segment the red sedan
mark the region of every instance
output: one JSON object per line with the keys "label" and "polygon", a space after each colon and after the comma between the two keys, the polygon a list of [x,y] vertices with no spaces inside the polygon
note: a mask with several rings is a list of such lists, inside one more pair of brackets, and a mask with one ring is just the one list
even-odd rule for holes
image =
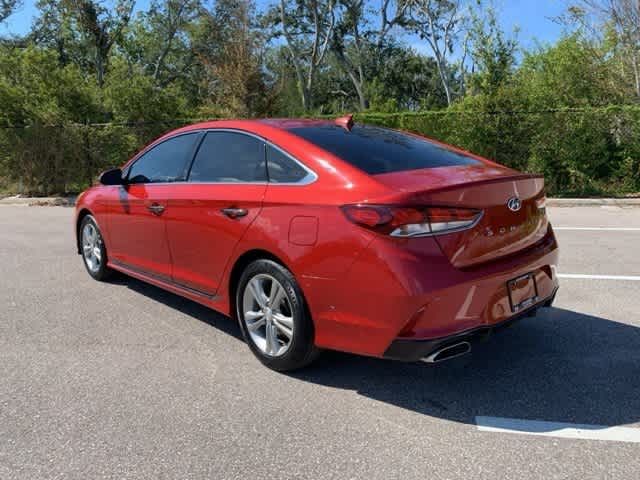
{"label": "red sedan", "polygon": [[558,258],[557,242],[545,211],[544,182],[542,176],[523,174],[469,153],[417,135],[372,126],[354,125],[349,116],[333,121],[305,120],[261,120],[219,121],[196,124],[170,132],[146,147],[121,168],[103,173],[99,183],[78,197],[75,230],[78,250],[91,277],[100,281],[116,270],[201,303],[237,319],[250,349],[265,365],[277,370],[291,370],[309,364],[323,348],[400,360],[435,362],[467,353],[474,339],[552,303],[558,286],[555,268]]}

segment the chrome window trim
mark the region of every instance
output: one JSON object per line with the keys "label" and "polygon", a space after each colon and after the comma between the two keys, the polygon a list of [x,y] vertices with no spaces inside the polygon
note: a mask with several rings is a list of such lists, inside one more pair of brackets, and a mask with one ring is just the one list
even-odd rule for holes
{"label": "chrome window trim", "polygon": [[129,184],[132,185],[143,185],[147,186],[162,185],[266,185],[275,185],[268,182],[223,182],[201,181],[182,181],[164,182],[157,182],[145,183]]}
{"label": "chrome window trim", "polygon": [[[303,163],[298,160],[292,155],[287,152],[278,146],[264,139],[265,145],[271,147],[278,151],[293,161],[301,167],[307,172],[306,176],[296,182],[267,182],[271,185],[296,186],[297,185],[301,186],[308,185],[315,182],[318,178],[317,174]],[[267,160],[267,172],[268,170],[268,157]]]}
{"label": "chrome window trim", "polygon": [[[267,181],[245,182],[225,182],[203,181],[189,181],[189,179],[167,182],[134,183],[129,185],[147,185],[198,184],[205,185],[207,184],[218,185],[262,185],[285,186],[305,186],[314,183],[318,178],[317,173],[279,146],[259,135],[245,130],[229,128],[203,128],[201,129],[195,129],[173,135],[158,142],[153,143],[135,156],[126,168],[126,173],[127,177],[132,166],[145,154],[164,142],[182,135],[197,133],[220,132],[237,133],[249,136],[257,139],[264,143],[265,147],[269,146],[277,150],[292,160],[306,171],[307,175],[297,182],[273,182]],[[197,141],[197,149],[193,152],[192,157],[189,163],[189,173],[201,144],[204,140],[204,136]],[[265,148],[265,160],[268,173],[268,162]]]}

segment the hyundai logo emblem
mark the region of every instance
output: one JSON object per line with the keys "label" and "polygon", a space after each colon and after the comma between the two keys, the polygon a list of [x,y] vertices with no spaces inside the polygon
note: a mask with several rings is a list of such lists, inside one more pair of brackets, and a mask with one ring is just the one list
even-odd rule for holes
{"label": "hyundai logo emblem", "polygon": [[514,212],[516,212],[520,210],[522,205],[521,204],[521,200],[517,197],[512,197],[507,201],[507,205],[510,210]]}

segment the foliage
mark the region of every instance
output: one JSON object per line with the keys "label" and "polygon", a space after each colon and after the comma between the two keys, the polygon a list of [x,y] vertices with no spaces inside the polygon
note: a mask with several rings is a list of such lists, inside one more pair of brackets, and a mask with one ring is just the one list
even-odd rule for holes
{"label": "foliage", "polygon": [[449,66],[449,58],[453,52],[459,32],[458,26],[462,20],[460,13],[462,5],[461,0],[413,0],[410,4],[408,25],[425,41],[433,53],[448,105],[453,102],[453,89]]}
{"label": "foliage", "polygon": [[637,192],[640,188],[640,165],[638,161],[640,150],[640,107],[571,109],[533,113],[512,111],[492,112],[475,109],[476,105],[468,104],[463,108],[440,111],[409,113],[361,113],[356,116],[357,121],[413,131],[495,159],[501,163],[519,170],[544,174],[548,193],[555,195],[567,195],[620,194]]}
{"label": "foliage", "polygon": [[513,38],[507,38],[499,26],[495,11],[490,7],[483,18],[474,13],[472,19],[469,37],[473,44],[472,49],[472,56],[478,71],[471,77],[470,86],[473,92],[480,93],[490,96],[496,95],[499,89],[507,85],[512,76],[515,64],[515,56],[518,42]]}
{"label": "foliage", "polygon": [[[92,182],[99,170],[122,163],[133,152],[163,132],[199,118],[332,115],[357,110],[357,120],[415,131],[462,147],[521,170],[544,173],[549,193],[559,195],[618,194],[640,192],[640,108],[638,100],[640,44],[634,40],[636,33],[623,1],[610,1],[595,34],[586,21],[588,8],[605,5],[597,0],[577,0],[568,17],[577,26],[553,44],[522,51],[515,37],[501,31],[496,12],[483,0],[383,0],[379,6],[370,0],[281,0],[259,12],[252,0],[155,0],[132,16],[132,0],[37,0],[38,15],[29,34],[21,38],[0,38],[0,189],[9,185],[12,190],[42,194],[79,190]],[[410,46],[403,42],[404,33],[419,32],[421,43]],[[17,2],[8,0],[0,4],[0,12],[12,13]]]}
{"label": "foliage", "polygon": [[18,6],[20,2],[17,0],[0,0],[0,23],[9,17],[15,10]]}
{"label": "foliage", "polygon": [[303,110],[308,112],[314,105],[313,88],[319,70],[323,65],[334,30],[336,22],[335,0],[279,0],[278,5],[272,7],[265,18],[266,23],[273,28],[273,36],[277,38],[282,37],[285,43],[289,61],[293,67],[296,77],[296,86],[299,91]]}
{"label": "foliage", "polygon": [[198,47],[198,56],[201,66],[201,71],[205,81],[201,88],[207,94],[199,109],[199,113],[212,112],[216,116],[234,116],[249,117],[258,116],[270,110],[273,98],[267,84],[266,75],[260,64],[260,58],[263,52],[264,34],[256,29],[257,20],[254,14],[254,5],[250,1],[218,0],[213,13],[201,19],[205,26],[200,33],[199,44],[207,48]]}

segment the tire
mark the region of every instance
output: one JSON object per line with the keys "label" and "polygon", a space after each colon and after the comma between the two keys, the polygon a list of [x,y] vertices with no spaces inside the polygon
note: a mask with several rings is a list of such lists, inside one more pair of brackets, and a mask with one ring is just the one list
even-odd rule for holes
{"label": "tire", "polygon": [[318,355],[320,351],[314,346],[314,326],[301,290],[291,272],[281,265],[271,260],[261,259],[253,262],[246,267],[239,281],[236,291],[236,313],[244,338],[254,355],[266,366],[277,371],[292,371],[309,365]]}
{"label": "tire", "polygon": [[95,219],[92,215],[86,215],[82,220],[78,233],[83,263],[87,271],[92,278],[99,281],[103,281],[108,279],[113,274],[113,270],[107,267],[107,251],[98,225]]}

